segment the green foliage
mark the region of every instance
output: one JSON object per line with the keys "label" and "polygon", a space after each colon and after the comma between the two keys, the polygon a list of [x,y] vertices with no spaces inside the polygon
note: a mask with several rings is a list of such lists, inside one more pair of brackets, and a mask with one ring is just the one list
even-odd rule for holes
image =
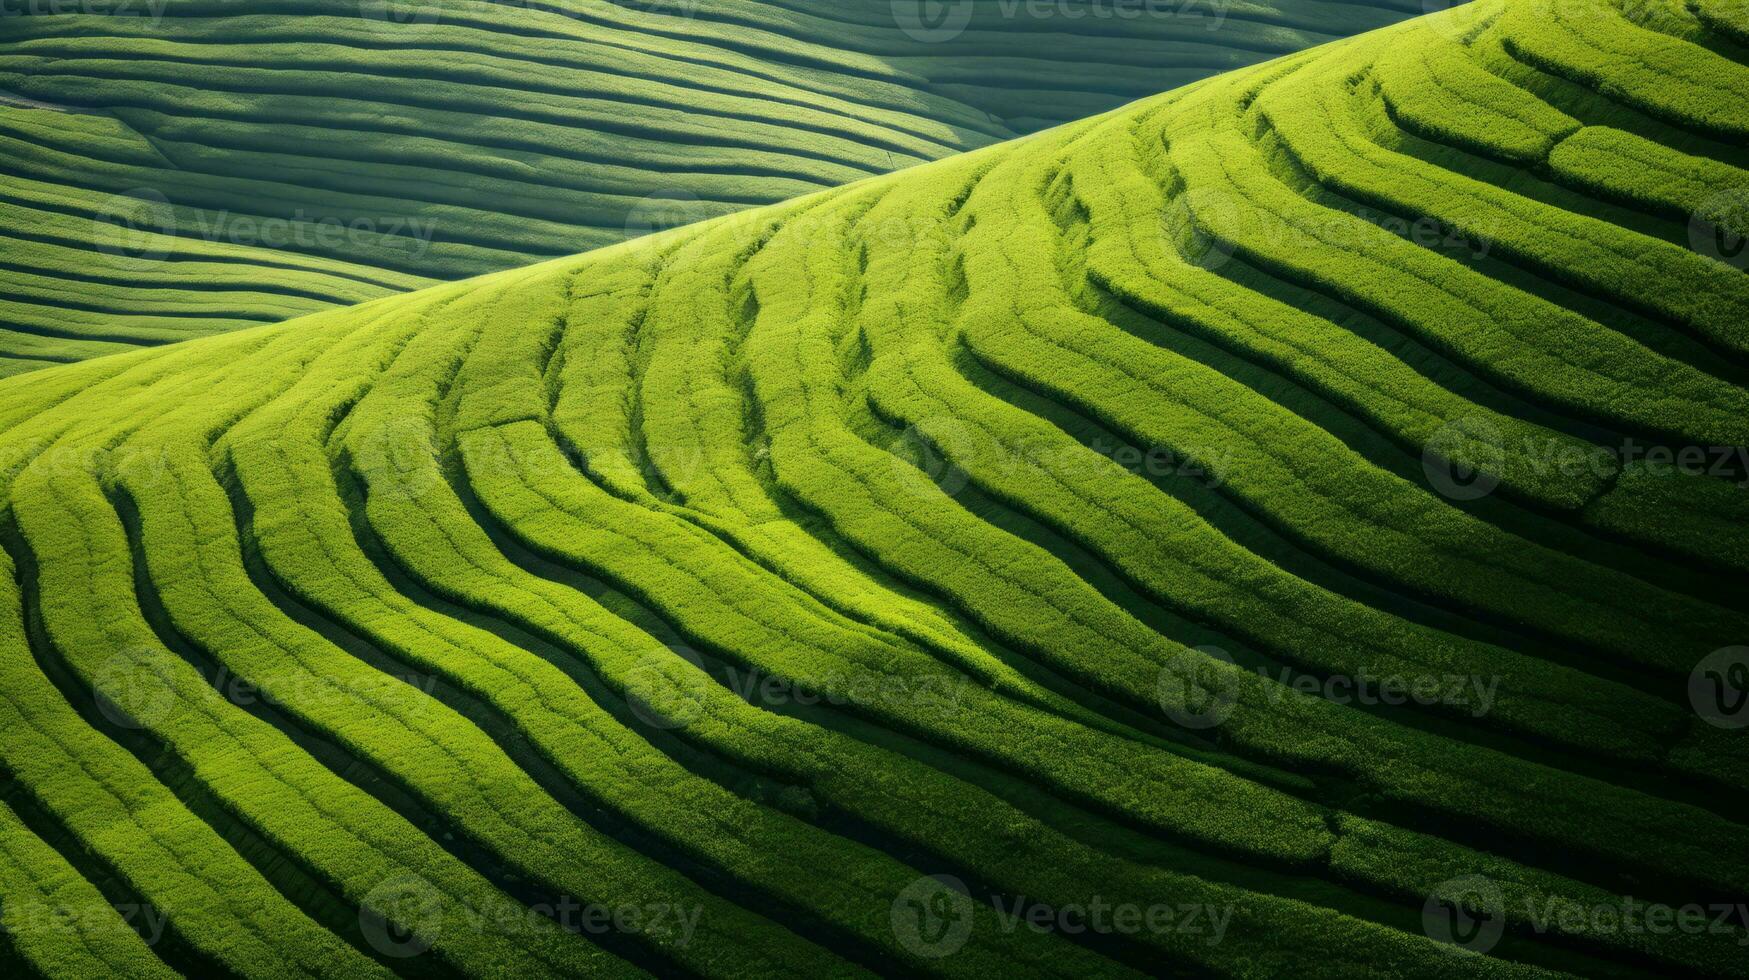
{"label": "green foliage", "polygon": [[[376,966],[304,915],[243,859],[221,835],[197,817],[137,759],[88,725],[33,661],[33,643],[27,642],[14,561],[0,556],[0,704],[5,734],[0,750],[8,774],[77,841],[161,913],[206,961],[243,974],[266,976],[318,975],[337,976],[379,975]],[[109,703],[125,714],[169,703],[165,690],[150,686],[154,677],[117,652],[105,664]],[[103,903],[83,919],[98,934],[88,937],[88,951],[105,962],[131,971],[129,944],[102,913],[115,911]],[[26,957],[47,965],[75,955],[59,925],[37,924],[37,929],[21,929],[18,944]],[[14,860],[33,862],[39,889],[66,872],[43,866],[42,846],[21,841]],[[22,903],[27,892],[7,886],[6,915],[33,915],[39,910]],[[96,891],[68,883],[59,887],[66,901],[90,902]]]}
{"label": "green foliage", "polygon": [[[20,933],[10,949],[47,972],[159,973],[178,957],[246,976],[445,971],[476,975],[1130,974],[1450,976],[1683,972],[1741,977],[1743,928],[1661,933],[1647,908],[1738,894],[1749,880],[1749,836],[1732,802],[1749,789],[1746,743],[1689,710],[1691,671],[1748,636],[1743,327],[1749,308],[1739,270],[1686,246],[1690,221],[1743,172],[1715,138],[1742,123],[1729,40],[1675,4],[1624,14],[1604,0],[1483,2],[1239,72],[1023,140],[539,265],[387,297],[563,230],[516,186],[491,191],[528,229],[484,220],[425,271],[158,234],[177,261],[56,278],[81,251],[98,181],[21,180],[0,198],[9,325],[24,363],[209,332],[170,325],[205,314],[223,334],[0,379],[0,764],[19,792],[0,808],[0,917],[98,904],[78,933]],[[88,136],[90,176],[201,158],[211,200],[251,193],[241,164],[288,151],[254,116],[339,103],[370,67],[432,145],[458,136],[536,40],[492,48],[493,24],[556,24],[541,12],[454,5],[450,73],[420,47],[311,43],[328,99],[273,90],[300,40],[292,13],[261,16],[249,43],[225,19],[114,28],[145,56],[133,65],[73,19],[33,22],[0,73],[136,84],[133,109],[0,122],[45,165]],[[586,106],[556,80],[611,64],[615,98],[657,98],[648,70],[683,44],[711,83],[684,131],[738,153],[782,113],[727,81],[758,64],[772,86],[818,86],[794,159],[849,167],[872,145],[925,157],[1002,134],[941,92],[903,106],[925,64],[862,54],[824,75],[814,7],[701,2],[694,17],[591,3],[582,22],[638,38],[614,47],[567,23],[500,136]],[[1157,929],[1095,940],[1011,921],[1009,909],[1098,905],[1224,909],[1224,937]],[[369,138],[344,136],[301,171],[336,214],[419,179],[414,156],[341,187],[342,159],[376,160]],[[1452,955],[1423,916],[1476,875],[1504,936],[1490,956]],[[901,928],[913,891],[932,873],[968,883],[964,940],[946,953]],[[560,895],[592,907],[696,910],[696,928],[614,921],[579,935],[543,904]],[[179,76],[229,149],[204,154],[162,101]],[[163,912],[174,950],[120,928],[108,894],[134,894]],[[362,41],[367,27],[314,0],[291,6],[333,37]],[[371,943],[371,921],[413,936],[432,959],[401,960]],[[1354,692],[1367,676],[1436,694],[1393,702]],[[849,7],[835,24],[850,46],[886,36]],[[259,311],[359,304],[241,331]],[[948,46],[1000,61],[996,39],[979,28]],[[427,908],[386,904],[381,888],[413,880]],[[601,202],[636,188],[634,167],[602,176]],[[462,209],[462,183],[420,205]],[[148,121],[164,141],[135,140],[121,124]],[[1602,930],[1587,911],[1639,908]],[[626,125],[667,128],[657,103]]]}
{"label": "green foliage", "polygon": [[[933,160],[1109,108],[1167,87],[1401,19],[1411,10],[1388,0],[1152,9],[1052,7],[1041,16],[1013,4],[954,4],[941,31],[899,6],[858,2],[691,4],[668,10],[590,0],[559,5],[438,0],[293,0],[268,9],[220,0],[127,0],[122,11],[23,2],[8,10],[0,54],[1,245],[8,256],[0,292],[24,306],[31,336],[0,331],[0,374],[112,352],[86,343],[88,314],[107,314],[106,343],[142,344],[276,321],[397,291],[524,265]],[[51,281],[16,281],[21,270]]]}
{"label": "green foliage", "polygon": [[89,882],[79,875],[59,854],[32,833],[9,808],[0,803],[0,894],[4,899],[0,922],[19,951],[35,967],[48,976],[98,975],[137,978],[172,978],[177,975],[153,955],[144,940]]}

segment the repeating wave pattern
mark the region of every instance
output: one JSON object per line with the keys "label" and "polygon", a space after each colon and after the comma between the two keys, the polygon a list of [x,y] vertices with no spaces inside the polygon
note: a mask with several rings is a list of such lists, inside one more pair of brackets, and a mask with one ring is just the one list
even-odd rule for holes
{"label": "repeating wave pattern", "polygon": [[1393,22],[1421,10],[1409,0],[1277,4],[1232,0],[811,0],[807,2],[551,0],[93,0],[79,9],[43,0],[9,2],[0,36],[0,168],[0,375],[284,319],[431,284],[524,265],[931,161],[1100,111],[1197,79]]}
{"label": "repeating wave pattern", "polygon": [[[1486,0],[1274,61],[1026,139],[570,258],[179,345],[36,372],[1,382],[0,912],[11,956],[51,975],[826,975],[922,971],[974,975],[1746,975],[1742,921],[1659,929],[1654,910],[1737,902],[1749,881],[1749,762],[1728,684],[1733,646],[1749,642],[1749,524],[1739,447],[1749,444],[1749,281],[1724,248],[1739,213],[1707,202],[1746,183],[1749,61],[1722,2],[1623,9],[1606,0]],[[1102,906],[1169,913],[1101,932],[1030,928],[1013,915]]]}

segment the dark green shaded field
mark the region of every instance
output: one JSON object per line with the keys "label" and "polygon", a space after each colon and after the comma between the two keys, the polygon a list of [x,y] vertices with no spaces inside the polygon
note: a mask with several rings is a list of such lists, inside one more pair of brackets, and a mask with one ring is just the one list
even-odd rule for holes
{"label": "dark green shaded field", "polygon": [[84,15],[45,0],[14,0],[0,28],[0,375],[247,326],[581,251],[951,155],[1106,109],[1198,78],[1402,19],[1420,8],[1403,0],[1226,5],[1057,2],[956,0],[938,20],[912,0],[796,3],[418,0],[95,0]]}

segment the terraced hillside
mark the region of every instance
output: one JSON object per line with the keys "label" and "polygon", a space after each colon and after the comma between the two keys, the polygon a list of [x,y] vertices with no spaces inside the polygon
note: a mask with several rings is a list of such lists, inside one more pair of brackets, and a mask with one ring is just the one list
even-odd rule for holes
{"label": "terraced hillside", "polygon": [[1010,138],[1222,71],[1419,13],[1414,0],[1256,2],[1127,0],[956,0],[945,5],[838,0],[509,3],[443,0],[104,0],[78,5],[17,0],[0,21],[0,375],[257,324],[610,244],[624,238],[818,190]]}
{"label": "terraced hillside", "polygon": [[1749,439],[1749,279],[1729,259],[1749,121],[1749,61],[1724,4],[1619,9],[1605,0],[1479,0],[1477,4],[1227,75],[1014,143],[571,258],[185,344],[0,381],[0,771],[0,917],[9,956],[48,974],[571,975],[1131,974],[1745,976],[1749,777],[1741,698],[1749,556],[1741,455]]}

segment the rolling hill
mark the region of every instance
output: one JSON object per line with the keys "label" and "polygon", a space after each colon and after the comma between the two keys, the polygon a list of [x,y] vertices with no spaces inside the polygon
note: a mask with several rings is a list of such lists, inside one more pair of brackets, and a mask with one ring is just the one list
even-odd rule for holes
{"label": "rolling hill", "polygon": [[1239,70],[1040,134],[583,254],[250,329],[0,380],[0,915],[9,956],[51,975],[838,975],[927,971],[953,975],[1743,976],[1748,873],[1747,610],[1749,281],[1740,259],[1749,73],[1740,6],[1587,0],[1484,0]]}
{"label": "rolling hill", "polygon": [[107,0],[78,7],[19,0],[0,29],[0,311],[0,375],[243,327],[564,255],[950,155],[1103,110],[1200,77],[1392,22],[1421,9],[1409,0],[1271,3],[1137,0],[955,0],[936,12],[933,3],[559,0],[553,3],[402,0]]}

